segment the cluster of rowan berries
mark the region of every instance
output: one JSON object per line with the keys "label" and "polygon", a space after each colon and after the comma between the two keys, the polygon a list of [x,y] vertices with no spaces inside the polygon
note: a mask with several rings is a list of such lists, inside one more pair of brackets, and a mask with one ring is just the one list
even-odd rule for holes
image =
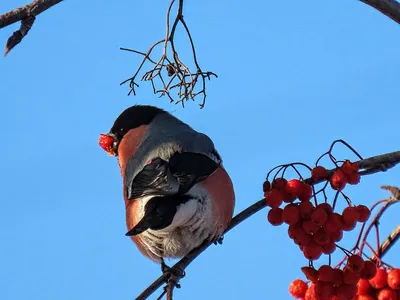
{"label": "cluster of rowan berries", "polygon": [[388,271],[384,268],[377,268],[374,262],[368,260],[364,261],[359,255],[353,255],[348,258],[347,263],[343,270],[325,265],[321,266],[318,270],[308,267],[304,267],[303,271],[310,281],[309,285],[301,279],[297,279],[292,282],[289,287],[289,291],[294,298],[305,300],[400,300],[400,269],[394,268]]}
{"label": "cluster of rowan berries", "polygon": [[[336,248],[336,243],[342,239],[343,235],[343,231],[349,231],[353,230],[358,222],[366,222],[370,215],[370,209],[363,205],[351,206],[346,207],[341,214],[335,212],[331,204],[325,202],[314,205],[311,199],[313,195],[313,190],[312,186],[298,179],[287,180],[283,178],[276,178],[271,182],[265,181],[263,187],[266,204],[271,208],[268,213],[267,219],[273,226],[278,226],[284,223],[288,224],[288,235],[299,247],[307,259],[312,260],[316,260],[320,258],[322,254],[328,255],[334,252]],[[329,173],[323,166],[318,166],[311,170],[313,182],[320,182],[324,180],[330,180],[331,187],[336,190],[342,190],[348,182],[350,184],[355,184],[359,182],[358,165],[346,160],[341,167],[334,171],[329,179]]]}

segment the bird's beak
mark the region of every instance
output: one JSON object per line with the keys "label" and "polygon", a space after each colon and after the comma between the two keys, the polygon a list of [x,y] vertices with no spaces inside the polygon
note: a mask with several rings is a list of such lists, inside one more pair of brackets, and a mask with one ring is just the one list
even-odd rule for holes
{"label": "bird's beak", "polygon": [[140,234],[150,228],[150,227],[147,221],[143,218],[135,227],[128,231],[125,235],[128,236],[134,236]]}

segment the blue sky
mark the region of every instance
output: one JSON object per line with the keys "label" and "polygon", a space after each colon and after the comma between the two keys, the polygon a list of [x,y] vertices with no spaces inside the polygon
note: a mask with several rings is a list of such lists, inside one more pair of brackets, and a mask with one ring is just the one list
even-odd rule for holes
{"label": "blue sky", "polygon": [[[183,109],[153,95],[150,86],[142,83],[137,96],[126,97],[128,86],[119,86],[120,82],[133,74],[140,60],[139,56],[121,51],[118,47],[129,47],[144,51],[155,41],[164,36],[164,15],[169,1],[119,1],[112,4],[108,1],[100,0],[94,4],[65,1],[39,16],[29,35],[5,58],[0,58],[1,119],[3,154],[0,158],[1,171],[0,234],[0,298],[8,300],[27,299],[41,300],[86,299],[133,299],[160,274],[159,266],[142,257],[125,234],[125,218],[120,174],[116,160],[107,156],[97,144],[99,134],[108,130],[116,117],[123,109],[136,103],[156,105],[168,110],[213,139],[233,180],[237,197],[236,214],[262,197],[261,186],[267,172],[276,165],[296,161],[312,164],[320,154],[327,150],[332,141],[339,138],[345,139],[366,157],[398,150],[398,133],[400,45],[398,24],[358,1],[232,1],[228,2],[207,0],[186,3],[184,15],[195,39],[199,60],[203,69],[215,71],[220,77],[208,84],[208,103],[202,111],[195,103],[190,103]],[[265,209],[226,235],[223,246],[213,246],[189,267],[181,289],[175,292],[176,299],[290,299],[287,289],[290,282],[301,275],[300,267],[308,263],[287,236],[285,226],[274,228],[267,223]],[[355,203],[369,204],[388,195],[379,188],[382,184],[399,185],[400,167],[387,172],[363,178],[360,185],[348,188],[348,193]],[[384,236],[397,224],[396,212],[391,212],[382,224]],[[2,13],[27,2],[4,0],[0,5]],[[10,34],[17,29],[16,25],[0,30],[0,40],[3,45]],[[189,49],[183,38],[177,42],[183,57],[188,57]],[[386,258],[393,264],[400,264],[395,247]],[[350,247],[355,234],[349,234],[343,245]],[[349,153],[338,148],[337,156],[345,158]]]}

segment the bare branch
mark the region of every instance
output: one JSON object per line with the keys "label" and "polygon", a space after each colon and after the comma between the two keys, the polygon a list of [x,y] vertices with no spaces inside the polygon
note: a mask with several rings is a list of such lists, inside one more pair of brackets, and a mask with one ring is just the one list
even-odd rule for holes
{"label": "bare branch", "polygon": [[35,0],[29,4],[13,10],[2,15],[0,15],[0,29],[4,27],[8,26],[16,22],[21,21],[21,25],[19,29],[12,34],[7,41],[5,49],[4,56],[6,56],[11,49],[21,42],[24,37],[26,36],[33,24],[36,16],[63,0]]}
{"label": "bare branch", "polygon": [[[377,172],[377,170],[385,171],[390,167],[392,167],[400,163],[400,151],[394,152],[363,159],[356,162],[360,169],[359,174],[363,176],[373,174]],[[235,216],[232,220],[229,227],[225,230],[224,235],[245,220],[249,218],[256,213],[266,207],[265,199],[261,199]],[[189,266],[192,261],[210,246],[213,243],[207,241],[192,251],[175,264],[171,269],[184,270]],[[166,282],[168,282],[168,274],[164,274],[156,280],[137,297],[136,300],[142,300],[146,299]],[[310,178],[304,180],[311,184],[317,184]],[[332,174],[335,170],[331,170],[328,172]]]}
{"label": "bare branch", "polygon": [[[398,225],[390,234],[381,245],[379,251],[377,252],[381,253],[381,256],[384,256],[390,249],[400,238],[400,225]],[[373,260],[377,258],[374,255],[372,258]]]}
{"label": "bare branch", "polygon": [[398,1],[394,0],[359,0],[362,2],[374,8],[390,18],[396,22],[400,24],[400,4]]}
{"label": "bare branch", "polygon": [[[175,0],[171,0],[170,4],[167,10],[166,17],[166,34],[164,39],[159,41],[152,45],[146,53],[140,51],[123,48],[119,48],[122,50],[130,51],[144,56],[142,61],[134,75],[121,83],[121,85],[128,82],[130,83],[130,90],[128,96],[132,93],[136,95],[135,87],[139,86],[135,80],[145,63],[149,62],[153,64],[153,68],[145,72],[140,81],[150,81],[152,85],[154,94],[159,94],[161,97],[167,95],[171,102],[180,103],[184,106],[184,101],[193,100],[197,96],[203,94],[203,100],[199,107],[204,108],[206,97],[206,79],[210,80],[212,76],[218,77],[215,73],[208,71],[203,71],[198,63],[196,51],[190,31],[183,17],[183,8],[184,0],[178,0],[177,14],[170,28],[170,16]],[[189,39],[193,57],[193,62],[196,68],[195,72],[190,70],[188,66],[180,60],[174,41],[176,30],[179,23],[183,26]],[[162,43],[163,45],[163,53],[160,59],[157,61],[150,59],[150,55],[155,47]],[[178,98],[176,99],[170,94],[174,88],[177,92]],[[195,92],[195,89],[199,81],[201,81],[201,89]],[[157,87],[156,79],[161,82],[161,87]],[[169,49],[171,53],[171,58],[167,57]],[[166,80],[165,76],[170,77],[170,79]]]}

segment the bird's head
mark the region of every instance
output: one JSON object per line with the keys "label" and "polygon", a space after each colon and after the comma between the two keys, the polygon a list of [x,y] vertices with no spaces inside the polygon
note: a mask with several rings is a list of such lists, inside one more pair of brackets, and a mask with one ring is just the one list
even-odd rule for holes
{"label": "bird's head", "polygon": [[100,147],[110,155],[118,156],[118,147],[121,141],[127,133],[131,130],[139,127],[142,125],[149,125],[156,116],[161,113],[166,113],[165,111],[159,108],[154,106],[144,105],[134,105],[124,110],[118,117],[115,121],[109,132],[105,134],[100,134],[99,141]]}

